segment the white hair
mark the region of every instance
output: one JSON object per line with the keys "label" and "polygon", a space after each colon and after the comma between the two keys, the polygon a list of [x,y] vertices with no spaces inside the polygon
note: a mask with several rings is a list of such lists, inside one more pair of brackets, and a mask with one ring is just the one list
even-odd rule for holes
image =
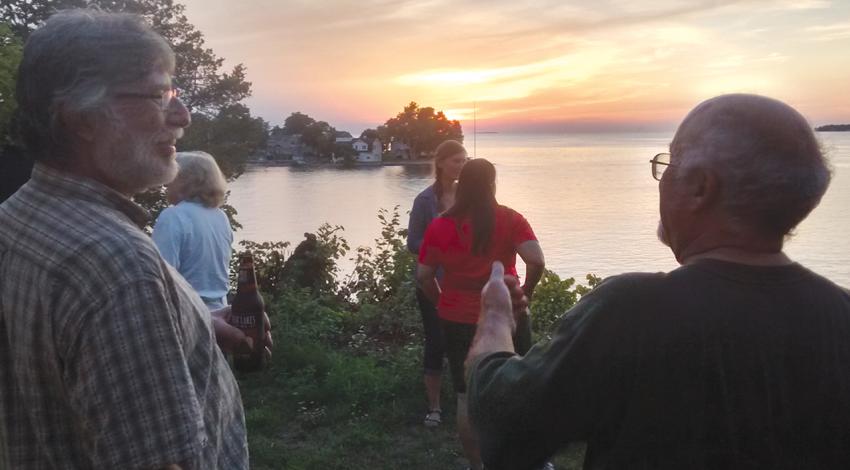
{"label": "white hair", "polygon": [[738,226],[744,226],[766,235],[786,235],[803,220],[820,201],[830,182],[831,172],[814,132],[803,116],[785,103],[758,95],[724,95],[702,103],[693,110],[682,124],[671,147],[671,153],[678,154],[683,171],[696,167],[708,167],[717,175],[721,185],[721,203],[729,216]]}
{"label": "white hair", "polygon": [[219,167],[214,159],[210,154],[200,151],[192,151],[188,152],[178,152],[176,158],[179,168],[177,176],[172,184],[176,184],[179,189],[180,200],[196,201],[207,207],[220,207],[224,202],[226,191],[226,181]]}

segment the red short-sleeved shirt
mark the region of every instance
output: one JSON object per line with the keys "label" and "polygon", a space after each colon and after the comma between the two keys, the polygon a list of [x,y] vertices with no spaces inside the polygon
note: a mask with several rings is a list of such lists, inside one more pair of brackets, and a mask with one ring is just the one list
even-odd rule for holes
{"label": "red short-sleeved shirt", "polygon": [[472,232],[470,222],[465,220],[458,231],[454,218],[440,217],[433,220],[426,230],[419,254],[419,263],[430,266],[443,268],[444,276],[440,281],[441,295],[437,307],[440,318],[455,322],[471,324],[479,320],[481,290],[489,278],[492,262],[498,260],[504,264],[506,273],[516,275],[516,248],[522,243],[536,238],[527,220],[519,213],[507,207],[499,205],[495,209],[494,230],[487,253],[483,255],[473,255],[471,251],[472,241]]}

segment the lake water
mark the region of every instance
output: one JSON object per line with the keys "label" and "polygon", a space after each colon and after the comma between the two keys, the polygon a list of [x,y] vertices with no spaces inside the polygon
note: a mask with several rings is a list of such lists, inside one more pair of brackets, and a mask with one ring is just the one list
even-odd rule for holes
{"label": "lake water", "polygon": [[[655,154],[666,151],[672,134],[527,135],[509,134],[478,134],[475,149],[476,156],[490,159],[497,167],[497,200],[524,214],[537,234],[545,254],[548,267],[561,276],[581,278],[587,273],[605,276],[631,271],[667,271],[678,266],[670,251],[657,240],[658,206],[657,182],[651,178],[648,160]],[[238,211],[237,218],[245,227],[236,233],[236,240],[300,242],[304,232],[314,232],[322,222],[345,226],[345,237],[351,246],[371,245],[380,232],[377,210],[399,205],[406,227],[407,215],[415,195],[433,181],[430,167],[392,166],[348,169],[334,168],[253,167],[231,184],[230,202]],[[850,212],[846,209],[850,198],[850,133],[820,133],[834,169],[833,182],[818,208],[801,224],[785,248],[792,258],[842,285],[850,287]],[[472,140],[468,139],[468,151],[473,152]],[[351,261],[341,265],[350,270]]]}

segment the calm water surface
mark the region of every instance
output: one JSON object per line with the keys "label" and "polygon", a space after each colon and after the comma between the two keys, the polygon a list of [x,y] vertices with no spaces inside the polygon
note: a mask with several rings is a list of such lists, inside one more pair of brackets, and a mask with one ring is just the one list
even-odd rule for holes
{"label": "calm water surface", "polygon": [[[583,277],[586,272],[606,276],[629,271],[667,271],[678,266],[668,249],[657,241],[658,185],[651,177],[648,160],[656,153],[665,151],[673,134],[518,135],[514,134],[486,134],[477,136],[476,155],[490,159],[497,167],[497,199],[527,216],[541,243],[549,267],[563,277]],[[323,221],[344,226],[344,234],[351,246],[372,245],[380,230],[376,210],[399,205],[405,227],[414,196],[432,181],[430,167],[395,167],[348,169],[326,168],[306,169],[285,167],[251,168],[231,185],[230,203],[238,210],[237,218],[245,228],[236,233],[236,240],[300,242],[304,232],[314,232]],[[850,199],[850,133],[820,133],[834,169],[832,184],[820,205],[799,227],[785,249],[795,260],[845,286],[850,286],[850,215],[846,206]]]}

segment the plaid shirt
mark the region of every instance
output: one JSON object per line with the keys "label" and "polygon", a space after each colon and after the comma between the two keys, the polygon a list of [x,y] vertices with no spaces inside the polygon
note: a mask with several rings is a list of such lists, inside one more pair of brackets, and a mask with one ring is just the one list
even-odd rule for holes
{"label": "plaid shirt", "polygon": [[6,456],[0,454],[0,468],[21,469],[155,468],[177,462],[194,469],[241,469],[249,467],[243,411],[237,384],[216,343],[207,309],[185,280],[162,260],[150,238],[139,228],[148,217],[145,210],[104,185],[37,164],[30,181],[0,207],[0,437]]}

